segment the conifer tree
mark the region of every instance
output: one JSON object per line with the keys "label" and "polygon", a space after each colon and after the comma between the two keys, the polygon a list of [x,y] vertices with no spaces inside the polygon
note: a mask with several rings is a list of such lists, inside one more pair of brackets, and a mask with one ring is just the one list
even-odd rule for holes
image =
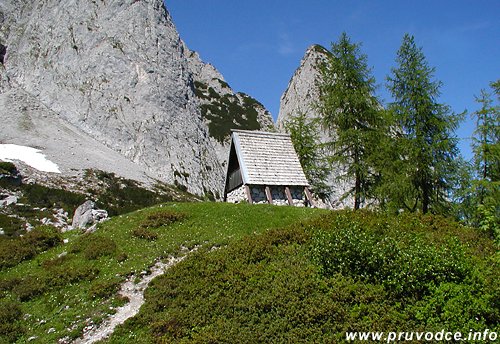
{"label": "conifer tree", "polygon": [[326,181],[328,174],[328,168],[326,158],[319,138],[317,121],[308,119],[305,113],[299,113],[285,123],[285,128],[290,134],[294,148],[297,153],[300,162],[306,176],[311,186],[312,191],[321,198],[326,198],[330,191]]}
{"label": "conifer tree", "polygon": [[413,36],[406,34],[396,57],[397,67],[391,69],[392,75],[387,78],[387,86],[392,95],[394,102],[390,104],[389,108],[394,115],[395,127],[401,131],[397,143],[400,159],[405,162],[399,169],[400,182],[406,186],[410,186],[412,190],[400,206],[410,210],[420,209],[424,214],[430,211],[437,212],[443,212],[442,207],[447,205],[449,194],[451,188],[450,177],[454,175],[457,167],[454,161],[458,154],[457,141],[454,137],[454,131],[458,125],[460,116],[452,113],[450,107],[438,102],[442,82],[434,80],[435,68],[429,67],[421,48],[417,47]]}
{"label": "conifer tree", "polygon": [[[473,183],[474,194],[477,201],[476,216],[476,221],[484,230],[489,232],[495,236],[500,240],[500,105],[494,106],[491,94],[482,89],[480,96],[476,97],[476,101],[481,105],[481,108],[473,114],[476,119],[476,128],[473,139],[474,163],[477,175],[477,179]],[[498,98],[500,98],[500,80],[491,84]]]}
{"label": "conifer tree", "polygon": [[367,56],[360,51],[360,44],[352,43],[344,31],[336,43],[332,43],[330,54],[320,70],[320,80],[318,84],[320,93],[318,108],[322,127],[329,132],[331,140],[327,145],[331,153],[332,168],[345,165],[345,174],[339,177],[354,183],[353,188],[349,191],[354,197],[354,209],[359,209],[366,198],[370,196],[373,183],[372,169],[370,165],[370,155],[375,144],[380,117],[378,108],[379,104],[374,94],[375,90],[375,81],[367,64]]}

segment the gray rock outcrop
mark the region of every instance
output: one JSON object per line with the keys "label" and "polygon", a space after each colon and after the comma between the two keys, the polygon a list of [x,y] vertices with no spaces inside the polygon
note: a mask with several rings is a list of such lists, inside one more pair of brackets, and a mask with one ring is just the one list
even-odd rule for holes
{"label": "gray rock outcrop", "polygon": [[92,201],[88,200],[78,207],[75,211],[72,222],[72,228],[84,229],[88,227],[103,221],[108,218],[108,214],[106,210],[96,209],[96,204]]}
{"label": "gray rock outcrop", "polygon": [[[328,50],[319,45],[314,45],[308,48],[299,66],[290,80],[287,88],[281,97],[279,115],[277,121],[277,126],[280,131],[285,131],[285,123],[296,115],[303,113],[310,119],[315,119],[319,117],[315,104],[319,99],[319,92],[318,83],[320,76],[320,65],[325,62],[329,54]],[[331,188],[331,194],[327,202],[331,204],[333,208],[339,209],[353,206],[353,197],[345,195],[349,191],[353,184],[346,181],[340,181],[338,177],[344,173],[345,167],[340,165],[334,165],[328,177],[327,183]],[[319,135],[321,142],[327,142],[330,138],[331,133],[320,129]]]}
{"label": "gray rock outcrop", "polygon": [[[91,1],[76,0],[65,2],[54,0],[29,1],[25,0],[4,0],[0,5],[0,43],[5,49],[0,66],[0,100],[11,110],[0,113],[2,119],[10,119],[11,126],[1,130],[10,138],[3,143],[17,143],[27,139],[19,136],[19,129],[35,128],[40,148],[52,147],[53,152],[47,155],[67,173],[76,168],[69,157],[59,158],[68,154],[68,145],[75,144],[66,134],[69,130],[86,142],[90,150],[96,145],[100,156],[81,156],[81,149],[75,148],[76,156],[89,161],[88,165],[95,164],[94,159],[108,166],[102,169],[122,175],[128,164],[115,156],[119,155],[138,167],[130,169],[137,178],[152,178],[179,185],[196,194],[219,193],[223,186],[226,142],[224,138],[231,123],[260,128],[273,125],[269,115],[262,106],[234,93],[229,87],[225,87],[227,102],[247,105],[248,112],[234,118],[229,108],[214,116],[207,108],[220,98],[207,98],[198,86],[206,85],[207,93],[222,77],[215,68],[202,62],[196,54],[187,49],[182,41],[162,0],[123,1],[119,0]],[[51,117],[56,125],[50,124],[51,132],[47,135],[36,122],[45,115]],[[63,132],[59,145],[44,144],[44,135],[52,142],[59,137],[54,132]],[[244,121],[255,114],[251,109],[258,113],[256,123]]]}

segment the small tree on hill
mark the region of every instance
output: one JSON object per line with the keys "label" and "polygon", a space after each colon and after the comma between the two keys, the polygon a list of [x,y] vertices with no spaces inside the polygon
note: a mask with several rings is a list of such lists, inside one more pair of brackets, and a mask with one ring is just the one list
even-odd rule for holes
{"label": "small tree on hill", "polygon": [[293,144],[301,165],[314,193],[323,199],[328,196],[330,189],[326,183],[328,172],[328,168],[325,155],[322,147],[318,133],[318,126],[316,121],[308,119],[305,113],[300,113],[285,123],[285,128],[290,134]]}
{"label": "small tree on hill", "polygon": [[367,56],[360,51],[360,44],[352,43],[346,33],[342,33],[337,43],[332,43],[330,54],[320,70],[320,80],[318,84],[320,93],[318,106],[321,126],[329,132],[331,141],[326,144],[331,153],[330,158],[332,165],[346,166],[346,174],[339,177],[355,183],[350,193],[354,195],[354,209],[359,209],[365,199],[370,196],[373,184],[372,167],[370,163],[370,156],[376,144],[378,128],[380,121],[379,104],[374,95],[375,87],[375,81],[367,64]]}

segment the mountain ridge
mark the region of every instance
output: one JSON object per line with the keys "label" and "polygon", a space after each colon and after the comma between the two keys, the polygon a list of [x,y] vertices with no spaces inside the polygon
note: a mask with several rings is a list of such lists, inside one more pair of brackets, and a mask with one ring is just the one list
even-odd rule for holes
{"label": "mountain ridge", "polygon": [[[196,94],[195,83],[207,78],[216,79],[225,80],[214,67],[203,62],[197,54],[188,49],[180,37],[165,5],[161,0],[91,2],[76,1],[63,5],[54,0],[47,0],[37,3],[10,1],[0,3],[0,44],[6,48],[5,58],[0,67],[0,96],[9,104],[13,99],[12,94],[28,93],[30,101],[0,114],[1,119],[30,117],[33,108],[47,108],[61,121],[75,127],[78,132],[96,141],[96,146],[103,145],[139,166],[147,177],[182,186],[191,192],[200,195],[211,194],[217,198],[222,188],[227,146],[226,133],[222,140],[214,139],[210,127],[215,119],[207,115],[202,106],[212,105],[210,99],[201,98]],[[258,128],[272,128],[272,120],[269,113],[262,106],[250,105],[258,113]],[[223,95],[228,95],[230,105],[244,100],[228,86]],[[122,173],[114,168],[115,154],[104,155],[106,168],[112,172]],[[7,134],[5,128],[2,133],[2,143],[20,143],[20,139]],[[220,113],[223,121],[231,123],[232,114],[228,111]],[[51,158],[62,165],[65,161],[59,161],[55,147]],[[64,173],[69,173],[74,166],[61,166]],[[38,145],[43,149],[43,138],[39,136]],[[61,142],[60,151],[69,143]]]}

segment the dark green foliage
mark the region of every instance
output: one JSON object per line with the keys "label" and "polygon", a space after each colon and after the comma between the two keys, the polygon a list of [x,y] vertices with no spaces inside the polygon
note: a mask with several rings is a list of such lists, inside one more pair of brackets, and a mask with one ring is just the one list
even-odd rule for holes
{"label": "dark green foliage", "polygon": [[108,298],[112,296],[117,293],[120,288],[121,283],[123,279],[117,278],[113,278],[109,280],[98,280],[93,282],[90,288],[89,293],[92,298]]}
{"label": "dark green foliage", "polygon": [[317,195],[323,198],[327,197],[330,191],[326,181],[329,171],[328,163],[326,158],[326,154],[319,143],[319,134],[317,122],[308,120],[306,114],[300,113],[295,116],[285,123],[285,128],[290,134],[293,145],[305,174],[311,186],[312,191]]}
{"label": "dark green foliage", "polygon": [[389,202],[393,202],[397,208],[413,211],[420,210],[424,212],[442,213],[447,209],[451,190],[450,179],[455,175],[457,168],[455,160],[458,154],[457,141],[454,135],[454,131],[458,125],[460,117],[452,113],[450,107],[437,101],[440,94],[441,82],[433,80],[435,69],[429,66],[421,49],[417,47],[413,36],[406,34],[398,51],[396,60],[397,66],[391,70],[392,74],[388,79],[387,86],[392,95],[394,102],[390,104],[390,109],[393,116],[395,143],[392,147],[392,155],[383,159],[387,164],[384,181],[385,185],[391,185],[387,189]]}
{"label": "dark green foliage", "polygon": [[376,148],[381,131],[382,118],[379,109],[379,103],[374,95],[375,87],[375,81],[367,64],[367,56],[360,51],[360,44],[352,43],[345,32],[340,37],[338,42],[332,43],[331,54],[327,55],[327,61],[320,68],[320,80],[318,84],[320,93],[318,104],[321,126],[330,133],[330,140],[327,145],[331,152],[330,159],[335,169],[338,164],[346,167],[346,172],[338,178],[353,182],[352,189],[348,192],[354,196],[354,209],[359,209],[366,198],[370,198],[374,184],[373,167],[371,163],[371,156]]}
{"label": "dark green foliage", "polygon": [[166,209],[166,210],[159,211],[151,214],[147,216],[145,220],[141,222],[140,227],[145,228],[158,228],[163,226],[167,226],[171,224],[176,222],[181,221],[187,218],[187,214]]}
{"label": "dark green foliage", "polygon": [[188,216],[184,213],[177,212],[170,210],[161,210],[163,211],[156,212],[149,215],[140,223],[139,228],[134,229],[132,232],[133,236],[144,239],[152,241],[158,239],[158,234],[151,230],[162,227],[167,226],[176,222],[184,220]]}
{"label": "dark green foliage", "polygon": [[242,98],[242,101],[234,95],[230,94],[219,95],[214,89],[198,82],[195,82],[195,92],[198,97],[209,101],[209,103],[201,105],[202,114],[209,122],[209,134],[220,142],[222,142],[229,137],[231,129],[240,129],[257,130],[261,128],[258,118],[257,108],[264,108],[259,102],[247,95],[242,93],[237,94]]}
{"label": "dark green foliage", "polygon": [[16,167],[13,163],[0,161],[0,186],[8,189],[12,189],[17,187],[21,185],[22,179],[20,174]]}
{"label": "dark green foliage", "polygon": [[82,264],[72,259],[61,261],[61,264],[57,264],[44,267],[45,272],[44,279],[46,284],[51,287],[61,287],[81,281],[91,281],[99,275],[99,270],[91,265],[89,264]]}
{"label": "dark green foliage", "polygon": [[[15,217],[8,216],[4,214],[0,214],[0,227],[4,232],[6,236],[11,236],[22,231],[24,228],[24,222],[21,220]],[[2,239],[0,239],[1,243]]]}
{"label": "dark green foliage", "polygon": [[21,301],[25,302],[43,294],[48,290],[55,288],[65,287],[70,284],[82,281],[91,281],[99,275],[99,270],[91,265],[82,264],[77,260],[68,256],[63,256],[42,262],[43,271],[39,273],[20,277],[10,278],[0,280],[0,292],[11,292]]}
{"label": "dark green foliage", "polygon": [[24,260],[30,259],[34,257],[38,254],[50,248],[58,245],[62,242],[62,238],[55,228],[43,226],[34,229],[34,230],[21,237],[6,239],[0,239],[0,269],[15,266]]}
{"label": "dark green foliage", "polygon": [[396,218],[364,211],[332,213],[305,223],[246,237],[240,241],[214,251],[203,249],[153,281],[146,291],[146,302],[137,317],[116,329],[110,342],[124,341],[131,333],[140,334],[141,341],[151,343],[256,343],[260,342],[279,343],[301,342],[314,343],[335,343],[345,341],[345,331],[377,331],[440,330],[444,328],[468,333],[469,329],[499,330],[500,300],[499,267],[490,264],[493,248],[491,240],[470,229],[462,227],[445,218],[407,214]]}
{"label": "dark green foliage", "polygon": [[74,213],[75,209],[85,201],[85,196],[80,194],[75,193],[61,189],[57,189],[51,188],[37,184],[24,184],[20,187],[23,193],[22,202],[29,204],[33,207],[47,208],[56,207],[62,208],[71,214]]}
{"label": "dark green foliage", "polygon": [[39,276],[26,276],[19,279],[15,279],[16,283],[12,285],[11,291],[18,297],[20,301],[27,301],[33,298],[42,294],[47,288],[46,282],[44,277]]}
{"label": "dark green foliage", "polygon": [[17,169],[14,163],[8,162],[0,161],[0,174],[15,174],[17,173]]}
{"label": "dark green foliage", "polygon": [[454,242],[443,244],[439,248],[429,243],[427,239],[418,233],[399,231],[395,238],[381,228],[372,229],[363,225],[361,221],[355,221],[346,216],[337,216],[334,223],[334,230],[322,230],[315,235],[312,246],[313,258],[317,261],[325,275],[332,276],[338,273],[351,276],[372,283],[381,284],[389,291],[400,297],[421,298],[429,293],[429,289],[444,282],[462,282],[467,278],[471,263],[467,260],[461,246]]}
{"label": "dark green foliage", "polygon": [[71,247],[69,252],[76,253],[83,253],[84,258],[91,260],[97,259],[104,256],[110,256],[116,253],[117,248],[116,244],[112,238],[103,235],[95,234],[91,234],[80,237]]}
{"label": "dark green foliage", "polygon": [[101,171],[87,171],[87,173],[93,173],[101,181],[106,185],[104,192],[100,193],[96,202],[97,206],[108,211],[109,216],[114,216],[130,212],[142,208],[156,204],[171,201],[173,196],[169,193],[157,192],[145,189],[136,182],[128,179],[117,177],[114,173],[110,173]]}
{"label": "dark green foliage", "polygon": [[[476,101],[481,104],[481,108],[474,113],[476,120],[476,128],[474,133],[473,142],[474,159],[473,159],[476,178],[469,187],[474,208],[472,215],[468,220],[495,238],[500,246],[500,104],[494,104],[490,94],[483,89],[480,96],[476,97]],[[496,94],[499,101],[500,99],[500,91],[498,88],[499,82],[492,83],[491,86]]]}
{"label": "dark green foliage", "polygon": [[158,238],[158,234],[147,228],[140,227],[133,230],[132,235],[139,238],[148,240],[153,241],[157,239]]}
{"label": "dark green foliage", "polygon": [[24,333],[24,329],[21,324],[22,317],[23,313],[22,314],[21,304],[15,301],[4,299],[0,299],[0,343],[11,343],[13,342]]}

